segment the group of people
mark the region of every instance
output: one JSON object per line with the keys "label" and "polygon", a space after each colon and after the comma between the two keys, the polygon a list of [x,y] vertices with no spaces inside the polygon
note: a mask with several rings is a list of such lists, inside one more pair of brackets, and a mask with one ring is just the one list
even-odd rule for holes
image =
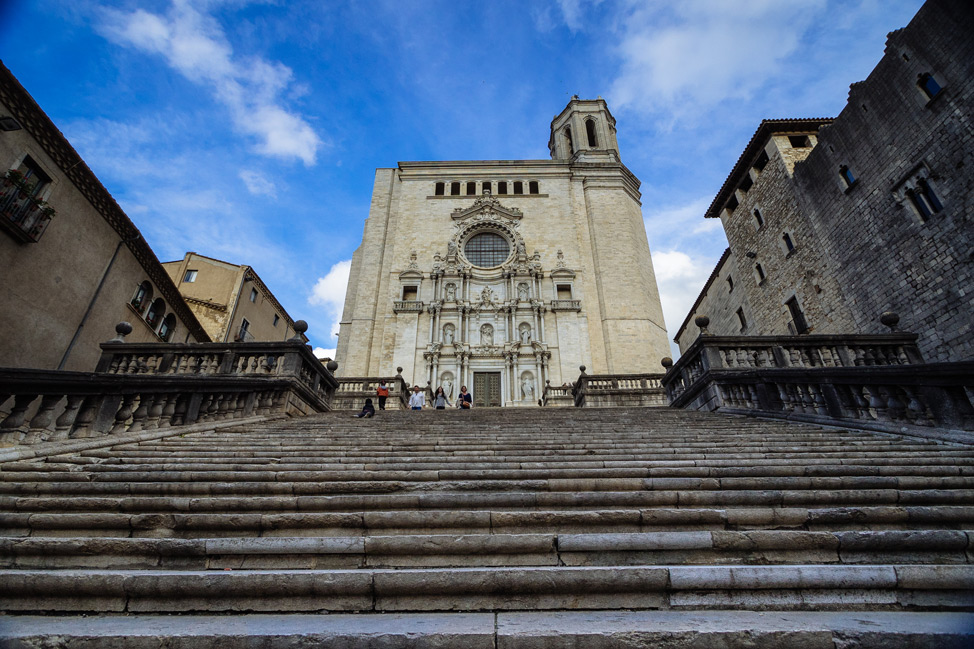
{"label": "group of people", "polygon": [[[419,386],[414,386],[408,405],[411,410],[423,410],[426,406],[426,396]],[[431,408],[442,409],[453,406],[442,386],[437,388],[432,398]],[[470,409],[472,405],[472,397],[465,386],[461,386],[456,403],[457,409]],[[385,380],[381,380],[377,389],[378,410],[385,410],[386,401],[389,395],[389,390]],[[371,398],[367,398],[361,412],[354,416],[358,418],[369,418],[374,416],[376,410]]]}

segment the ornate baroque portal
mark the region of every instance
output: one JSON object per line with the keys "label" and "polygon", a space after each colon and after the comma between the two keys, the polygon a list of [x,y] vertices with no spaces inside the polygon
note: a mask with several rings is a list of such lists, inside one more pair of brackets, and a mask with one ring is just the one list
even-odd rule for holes
{"label": "ornate baroque portal", "polygon": [[[434,253],[429,276],[432,281],[433,300],[426,306],[430,316],[430,341],[424,354],[427,378],[432,385],[450,385],[451,399],[457,395],[455,385],[473,385],[473,373],[495,372],[500,374],[503,401],[507,404],[534,404],[547,376],[550,353],[545,339],[544,316],[546,306],[541,298],[541,280],[544,274],[539,252],[529,257],[518,226],[524,214],[516,208],[506,208],[488,191],[467,208],[453,210],[454,233],[445,251]],[[408,281],[416,270],[400,273],[400,280]]]}

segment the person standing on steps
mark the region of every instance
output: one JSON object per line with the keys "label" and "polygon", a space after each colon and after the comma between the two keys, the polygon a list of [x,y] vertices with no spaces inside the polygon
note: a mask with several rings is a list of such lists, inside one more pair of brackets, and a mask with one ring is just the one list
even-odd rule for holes
{"label": "person standing on steps", "polygon": [[379,410],[385,410],[385,406],[386,400],[389,395],[389,389],[386,384],[386,380],[380,380],[379,385],[377,389],[378,405]]}
{"label": "person standing on steps", "polygon": [[457,398],[457,408],[462,409],[470,409],[472,406],[472,397],[467,391],[466,386],[461,386],[460,391]]}
{"label": "person standing on steps", "polygon": [[425,406],[426,401],[425,398],[425,394],[418,385],[413,387],[413,393],[409,400],[409,406],[411,410],[422,410]]}
{"label": "person standing on steps", "polygon": [[362,411],[353,417],[360,418],[369,418],[373,417],[375,413],[375,409],[371,398],[367,398],[363,407]]}
{"label": "person standing on steps", "polygon": [[442,410],[451,405],[445,393],[444,388],[441,386],[437,388],[435,394],[433,398],[433,404],[434,408]]}

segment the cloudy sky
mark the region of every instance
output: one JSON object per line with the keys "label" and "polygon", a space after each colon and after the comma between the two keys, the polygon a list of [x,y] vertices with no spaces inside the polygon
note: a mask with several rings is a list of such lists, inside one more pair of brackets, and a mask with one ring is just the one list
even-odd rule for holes
{"label": "cloudy sky", "polygon": [[0,55],[129,214],[163,261],[179,259],[189,250],[254,267],[293,317],[309,321],[312,344],[325,354],[333,350],[352,252],[359,244],[370,201],[374,169],[406,160],[546,159],[549,123],[573,95],[606,98],[616,118],[622,160],[642,180],[643,212],[671,338],[726,245],[719,223],[701,216],[762,118],[835,116],[844,105],[850,83],[863,79],[881,58],[887,32],[905,26],[922,3],[918,0],[381,0],[194,0],[92,2],[88,0],[0,0]]}

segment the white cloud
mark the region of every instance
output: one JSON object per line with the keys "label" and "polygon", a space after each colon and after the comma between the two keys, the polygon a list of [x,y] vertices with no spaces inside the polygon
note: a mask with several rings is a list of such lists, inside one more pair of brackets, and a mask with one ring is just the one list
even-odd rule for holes
{"label": "white cloud", "polygon": [[[345,299],[351,264],[351,260],[343,260],[334,264],[326,275],[317,280],[308,299],[309,304],[323,307],[327,316],[330,320],[329,336],[333,336],[339,332],[339,325]],[[332,350],[332,357],[334,359],[334,350]]]}
{"label": "white cloud", "polygon": [[257,138],[257,151],[265,155],[300,159],[307,165],[313,165],[322,141],[303,117],[288,110],[283,104],[282,96],[292,84],[292,69],[279,63],[269,62],[257,57],[235,57],[225,33],[214,18],[199,11],[188,0],[172,0],[172,5],[165,15],[152,14],[141,9],[130,12],[104,9],[102,30],[108,38],[119,44],[163,56],[169,65],[191,81],[208,87],[217,99],[227,107],[234,125],[238,131]]}
{"label": "white cloud", "polygon": [[649,240],[653,248],[660,247],[668,249],[683,249],[691,246],[712,248],[725,245],[720,219],[705,219],[704,215],[713,197],[703,196],[684,203],[672,205],[664,205],[648,213],[644,218],[644,222]]}
{"label": "white cloud", "polygon": [[723,0],[682,0],[678,3],[632,3],[623,24],[617,51],[622,60],[621,69],[611,88],[610,96],[614,107],[648,113],[670,111],[683,114],[706,110],[729,98],[747,98],[777,73],[783,60],[797,49],[802,36],[825,7],[825,0],[798,0],[791,2],[776,0],[752,0],[734,3]]}
{"label": "white cloud", "polygon": [[254,195],[263,195],[273,197],[277,197],[276,185],[261,173],[251,170],[241,170],[238,175],[244,183],[250,193]]}
{"label": "white cloud", "polygon": [[600,4],[602,0],[557,0],[564,22],[571,32],[576,32],[581,30],[584,22],[583,18],[583,14],[585,10],[585,5],[589,3],[596,5]]}
{"label": "white cloud", "polygon": [[[665,321],[668,326],[668,335],[671,341],[688,313],[700,291],[716,265],[717,260],[702,256],[693,256],[678,250],[653,253],[653,260]],[[678,348],[671,342],[671,349],[674,359],[679,356]]]}
{"label": "white cloud", "polygon": [[318,360],[326,358],[334,359],[336,354],[336,348],[328,349],[320,347],[316,347],[313,349],[313,353]]}

